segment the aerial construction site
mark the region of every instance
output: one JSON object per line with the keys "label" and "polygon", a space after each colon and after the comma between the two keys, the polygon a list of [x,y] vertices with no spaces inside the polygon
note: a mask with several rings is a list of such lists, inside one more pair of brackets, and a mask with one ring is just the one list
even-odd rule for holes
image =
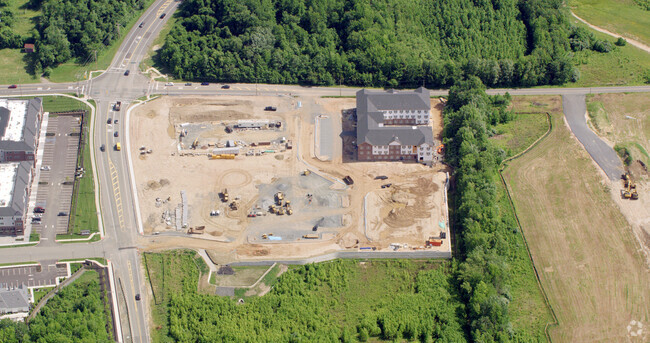
{"label": "aerial construction site", "polygon": [[[229,254],[228,262],[278,258],[297,259],[335,252],[391,252],[432,251],[451,252],[446,192],[448,173],[447,166],[438,162],[439,154],[430,165],[401,161],[357,162],[354,150],[355,98],[213,96],[209,97],[161,97],[135,108],[130,116],[131,134],[130,147],[144,234],[170,240],[179,237],[200,239],[202,246]],[[442,102],[431,98],[431,123],[434,139],[440,140],[442,125]]]}

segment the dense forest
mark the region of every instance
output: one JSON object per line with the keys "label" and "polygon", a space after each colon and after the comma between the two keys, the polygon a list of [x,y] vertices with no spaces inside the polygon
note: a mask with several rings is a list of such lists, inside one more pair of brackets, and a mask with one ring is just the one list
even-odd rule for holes
{"label": "dense forest", "polygon": [[494,134],[494,125],[511,120],[513,114],[506,110],[510,96],[488,96],[485,92],[485,87],[478,78],[473,77],[452,87],[444,113],[445,124],[444,131],[446,148],[445,159],[454,169],[455,187],[450,205],[453,210],[455,226],[460,235],[459,243],[460,257],[456,277],[465,303],[471,339],[477,342],[491,342],[526,341],[530,339],[515,331],[510,323],[508,307],[512,297],[510,292],[511,284],[521,277],[510,272],[517,260],[518,230],[512,215],[505,215],[498,201],[499,177],[496,170],[507,154],[501,149],[497,149],[488,138]]}
{"label": "dense forest", "polygon": [[107,330],[107,318],[102,299],[97,272],[93,271],[87,271],[70,285],[62,289],[51,299],[47,303],[28,325],[22,322],[14,322],[8,319],[0,321],[0,342],[9,343],[45,342],[49,343],[86,342],[113,342],[112,337]]}
{"label": "dense forest", "polygon": [[[464,311],[452,282],[451,263],[444,261],[375,261],[362,263],[352,260],[340,260],[298,267],[283,274],[270,292],[262,297],[250,297],[242,304],[231,298],[197,293],[198,272],[196,268],[179,268],[183,266],[193,266],[193,253],[173,251],[160,254],[148,254],[145,259],[159,306],[154,308],[154,318],[160,318],[152,337],[154,341],[195,342],[347,342],[404,339],[426,342],[465,342],[465,334],[462,327]],[[156,268],[160,271],[161,265],[154,261],[164,259],[164,276],[151,269]],[[161,315],[157,315],[159,307],[163,308]]]}
{"label": "dense forest", "polygon": [[125,27],[136,11],[143,8],[146,0],[47,0],[43,1],[32,1],[32,6],[40,8],[42,12],[32,39],[36,42],[36,57],[33,68],[37,74],[40,70],[47,76],[51,68],[73,59],[82,64],[93,61],[95,54],[119,38]]}
{"label": "dense forest", "polygon": [[[179,19],[171,31],[157,57],[159,62],[178,78],[218,81],[278,83],[321,85],[345,84],[363,86],[414,87],[423,84],[430,88],[449,87],[462,77],[477,76],[488,86],[529,86],[547,84],[559,84],[578,79],[579,73],[573,65],[570,40],[576,37],[576,29],[569,24],[561,0],[443,0],[437,1],[405,0],[184,0],[177,15]],[[595,43],[593,37],[586,48],[591,49]]]}

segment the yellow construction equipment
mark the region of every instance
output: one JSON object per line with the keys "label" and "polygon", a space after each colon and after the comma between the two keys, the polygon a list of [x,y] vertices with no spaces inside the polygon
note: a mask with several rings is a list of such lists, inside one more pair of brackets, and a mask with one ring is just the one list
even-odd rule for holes
{"label": "yellow construction equipment", "polygon": [[229,206],[230,206],[230,209],[234,211],[237,210],[238,210],[238,206],[236,202],[234,201],[232,202],[231,202]]}
{"label": "yellow construction equipment", "polygon": [[306,234],[302,236],[303,238],[308,239],[318,239],[319,237],[319,235],[317,234]]}
{"label": "yellow construction equipment", "polygon": [[277,215],[284,215],[285,213],[284,209],[283,208],[279,208],[277,211]]}
{"label": "yellow construction equipment", "polygon": [[310,170],[307,170],[303,171],[302,175],[305,176],[307,176],[311,174],[311,171]]}
{"label": "yellow construction equipment", "polygon": [[267,239],[268,237],[268,235],[267,234],[263,234],[262,237],[263,239]]}
{"label": "yellow construction equipment", "polygon": [[222,200],[223,203],[228,202],[229,198],[229,196],[227,188],[226,189],[225,188],[221,194]]}
{"label": "yellow construction equipment", "polygon": [[287,215],[291,215],[293,214],[293,210],[291,208],[287,208]]}
{"label": "yellow construction equipment", "polygon": [[276,195],[276,198],[280,200],[283,200],[284,198],[284,194],[282,192],[278,192]]}
{"label": "yellow construction equipment", "polygon": [[193,142],[194,143],[192,143],[190,148],[192,149],[196,149],[196,148],[198,145],[198,138],[199,140],[198,136]]}

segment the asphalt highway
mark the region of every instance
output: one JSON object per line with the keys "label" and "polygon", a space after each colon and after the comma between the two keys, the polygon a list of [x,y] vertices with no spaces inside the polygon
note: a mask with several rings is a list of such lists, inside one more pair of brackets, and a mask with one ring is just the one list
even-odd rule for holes
{"label": "asphalt highway", "polygon": [[[360,88],[338,87],[308,87],[285,85],[251,84],[229,84],[230,89],[221,88],[223,84],[212,84],[202,87],[199,82],[187,87],[183,82],[167,87],[165,82],[151,80],[139,72],[139,66],[166,21],[180,4],[173,0],[157,0],[142,16],[140,20],[127,35],[109,67],[101,75],[85,81],[55,84],[51,83],[18,85],[14,90],[0,85],[0,97],[65,93],[78,93],[95,100],[96,108],[91,145],[96,166],[95,175],[99,184],[100,210],[105,236],[101,242],[81,244],[64,244],[6,249],[0,249],[0,260],[4,263],[104,256],[113,263],[116,278],[124,287],[127,313],[120,313],[121,316],[128,316],[131,335],[125,334],[124,341],[149,342],[148,312],[145,280],[136,245],[138,220],[134,211],[135,205],[125,139],[127,121],[125,115],[129,104],[139,97],[157,94],[175,96],[189,95],[300,96],[353,96]],[[582,95],[592,93],[650,92],[650,86],[617,87],[567,88],[489,89],[488,94],[501,94],[508,92],[513,95]],[[448,90],[432,90],[432,95],[446,95]],[[122,109],[116,112],[113,107],[116,101],[122,101]],[[108,118],[120,120],[118,124],[107,124]],[[122,144],[122,151],[117,151],[113,148],[118,142]],[[135,294],[142,294],[142,301],[135,301]],[[107,147],[105,152],[100,152],[99,147],[103,144]],[[124,76],[126,70],[130,70],[130,75]],[[167,17],[159,19],[164,12]]]}

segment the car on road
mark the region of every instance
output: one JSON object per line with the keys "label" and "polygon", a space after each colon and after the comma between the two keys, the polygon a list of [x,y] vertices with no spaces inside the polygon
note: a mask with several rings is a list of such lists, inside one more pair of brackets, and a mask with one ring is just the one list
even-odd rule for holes
{"label": "car on road", "polygon": [[140,301],[141,299],[141,295],[140,294],[136,294],[135,299],[136,301]]}
{"label": "car on road", "polygon": [[66,212],[60,212],[56,215],[59,216],[66,216],[69,214]]}
{"label": "car on road", "polygon": [[378,180],[385,180],[389,177],[381,175],[379,176],[377,176],[373,179]]}
{"label": "car on road", "polygon": [[100,147],[100,151],[104,152],[105,150],[105,144],[102,144]]}
{"label": "car on road", "polygon": [[107,124],[111,124],[112,123],[112,119],[110,118],[107,119]]}
{"label": "car on road", "polygon": [[125,76],[128,76],[130,74],[130,70],[126,70],[124,73]]}
{"label": "car on road", "polygon": [[40,223],[42,218],[38,217],[33,217],[31,221],[33,223]]}
{"label": "car on road", "polygon": [[164,13],[160,15],[160,19],[163,19],[166,15],[166,13]]}
{"label": "car on road", "polygon": [[40,169],[43,171],[47,171],[51,170],[50,166],[42,166]]}
{"label": "car on road", "polygon": [[209,85],[209,82],[202,82],[201,84],[202,86],[206,86]]}
{"label": "car on road", "polygon": [[174,86],[174,83],[173,82],[169,82],[164,85],[166,86]]}
{"label": "car on road", "polygon": [[33,213],[45,213],[45,209],[43,207],[39,206],[38,206],[36,207],[35,207],[33,211],[35,212]]}
{"label": "car on road", "polygon": [[12,89],[18,88],[17,87],[17,85],[13,84],[14,85],[11,85],[7,88]]}
{"label": "car on road", "polygon": [[118,131],[115,131],[114,133],[114,137],[119,137],[119,135]]}
{"label": "car on road", "polygon": [[221,88],[224,89],[230,89],[230,85],[222,85]]}
{"label": "car on road", "polygon": [[113,122],[114,124],[118,124],[119,120],[117,119],[116,118]]}
{"label": "car on road", "polygon": [[184,84],[186,85],[184,86],[192,86],[192,83],[188,82]]}
{"label": "car on road", "polygon": [[143,28],[144,24],[144,22],[142,22],[139,24],[139,28]]}

